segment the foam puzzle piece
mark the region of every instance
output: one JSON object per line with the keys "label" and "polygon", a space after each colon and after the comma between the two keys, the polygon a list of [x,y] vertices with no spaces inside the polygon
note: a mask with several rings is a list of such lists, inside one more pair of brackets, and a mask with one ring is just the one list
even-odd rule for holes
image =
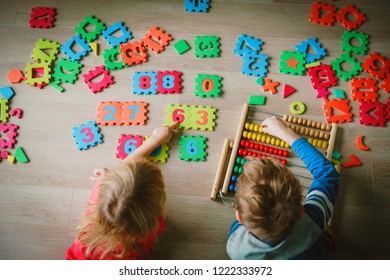
{"label": "foam puzzle piece", "polygon": [[175,104],[168,104],[166,111],[165,120],[165,124],[166,126],[170,126],[176,123],[179,123],[178,129],[191,129],[191,123],[192,125],[191,118],[192,109],[191,107],[187,105]]}
{"label": "foam puzzle piece", "polygon": [[8,99],[6,99],[0,98],[0,122],[6,123],[7,121],[8,123],[9,113]]}
{"label": "foam puzzle piece", "polygon": [[250,96],[248,104],[250,105],[254,105],[261,106],[265,104],[266,100],[266,96],[253,95],[251,96]]}
{"label": "foam puzzle piece", "polygon": [[97,124],[105,126],[110,125],[120,125],[121,123],[121,119],[122,103],[117,101],[111,102],[113,101],[109,101],[103,102],[103,101],[98,104],[97,117]]}
{"label": "foam puzzle piece", "polygon": [[[108,87],[113,84],[114,84],[114,80],[112,75],[111,77],[109,70],[105,69],[104,65],[99,66],[95,67],[95,69],[91,70],[86,74],[83,75],[84,82],[85,82],[92,92],[93,93],[101,92],[103,89]],[[100,79],[100,81],[95,81],[98,76]]]}
{"label": "foam puzzle piece", "polygon": [[[341,54],[341,56],[333,61],[331,63],[333,69],[337,74],[337,75],[345,81],[349,81],[350,80],[361,72],[363,68],[362,68],[361,64],[357,60],[357,59],[353,57],[349,54],[343,53],[345,54]],[[349,71],[342,70],[345,69],[349,69],[347,68],[342,66],[343,64],[347,64],[351,65],[351,70]]]}
{"label": "foam puzzle piece", "polygon": [[63,90],[65,89],[61,86],[61,82],[59,81],[53,81],[49,83],[51,84],[50,85],[55,89],[61,92],[65,91]]}
{"label": "foam puzzle piece", "polygon": [[[342,39],[342,45],[341,49],[342,51],[351,53],[355,54],[359,54],[363,55],[367,54],[368,48],[368,34],[362,32],[350,31],[346,30],[343,34]],[[351,43],[356,41],[360,41],[358,46],[356,46]]]}
{"label": "foam puzzle piece", "polygon": [[[117,21],[119,22],[116,22],[111,26],[106,27],[102,32],[103,37],[104,37],[111,46],[112,48],[116,48],[121,44],[127,43],[126,42],[133,38],[132,34],[124,24],[122,21]],[[121,33],[121,34],[118,38],[117,33]],[[112,35],[116,34],[115,36]]]}
{"label": "foam puzzle piece", "polygon": [[60,60],[56,62],[55,66],[53,69],[52,77],[54,80],[66,83],[74,84],[78,78],[79,75],[81,71],[82,66],[83,66],[80,62],[76,61],[72,61],[68,59],[62,58]]}
{"label": "foam puzzle piece", "polygon": [[332,154],[332,158],[336,159],[336,160],[340,159],[341,155],[338,151],[334,151]]}
{"label": "foam puzzle piece", "polygon": [[304,113],[306,109],[306,107],[304,103],[300,101],[295,101],[290,104],[290,109],[291,113],[295,114],[296,115],[300,115]]}
{"label": "foam puzzle piece", "polygon": [[308,73],[310,77],[311,82],[314,89],[328,88],[337,85],[337,79],[335,75],[335,71],[333,70],[331,65],[323,64],[319,66],[308,68]]}
{"label": "foam puzzle piece", "polygon": [[15,83],[20,83],[23,79],[24,81],[24,76],[22,72],[19,70],[15,69],[8,71],[7,79],[8,79],[10,83],[14,84]]}
{"label": "foam puzzle piece", "polygon": [[387,93],[390,93],[390,74],[388,74],[384,80],[383,81],[383,82],[380,87],[381,87],[381,89]]}
{"label": "foam puzzle piece", "polygon": [[15,155],[14,155],[17,162],[25,163],[29,162],[29,160],[27,156],[22,147],[17,147],[15,150]]}
{"label": "foam puzzle piece", "polygon": [[285,84],[284,89],[283,98],[285,98],[289,96],[295,92],[296,92],[296,89],[293,87],[287,84]]}
{"label": "foam puzzle piece", "polygon": [[261,53],[257,54],[244,54],[243,57],[242,69],[242,73],[248,76],[252,75],[256,77],[265,77],[268,71],[268,56]]}
{"label": "foam puzzle piece", "polygon": [[121,123],[127,125],[146,125],[148,109],[147,110],[148,104],[147,102],[139,101],[130,101],[128,102],[123,102],[122,106],[121,117]]}
{"label": "foam puzzle piece", "polygon": [[207,146],[206,144],[207,138],[203,136],[192,136],[190,135],[186,136],[182,135],[179,142],[180,147],[179,151],[180,153],[179,157],[181,160],[188,161],[205,161],[206,159],[207,154],[206,150]]}
{"label": "foam puzzle piece", "polygon": [[115,70],[122,69],[127,67],[129,66],[125,64],[121,55],[119,47],[115,47],[117,48],[105,49],[103,52],[103,53],[105,68],[109,70]]}
{"label": "foam puzzle piece", "polygon": [[319,61],[317,61],[315,62],[310,63],[304,65],[306,66],[304,67],[309,68],[319,66],[321,65],[321,62]]}
{"label": "foam puzzle piece", "polygon": [[21,119],[23,115],[23,110],[20,108],[14,108],[10,111],[9,115],[10,113],[10,116],[15,116],[19,119]]}
{"label": "foam puzzle piece", "polygon": [[370,74],[378,79],[383,79],[387,76],[390,76],[390,60],[388,60],[383,56],[376,52],[375,52],[371,54],[370,54],[368,58],[363,62],[362,66],[364,71]]}
{"label": "foam puzzle piece", "polygon": [[[306,64],[314,62],[326,56],[326,50],[322,47],[317,38],[308,38],[308,39],[295,46],[296,51],[300,53],[306,54],[305,58]],[[313,49],[314,53],[310,52]]]}
{"label": "foam puzzle piece", "polygon": [[144,141],[144,137],[140,135],[134,135],[130,134],[126,135],[127,134],[121,134],[119,139],[118,140],[116,157],[123,160],[124,159],[133,152],[139,147],[141,146]]}
{"label": "foam puzzle piece", "polygon": [[312,6],[312,7],[309,20],[314,23],[319,24],[326,25],[330,27],[334,25],[335,20],[336,16],[336,8],[334,5],[317,2],[315,1]]}
{"label": "foam puzzle piece", "polygon": [[195,56],[198,57],[203,58],[207,57],[208,58],[219,57],[221,52],[220,45],[220,37],[214,35],[206,36],[208,35],[204,35],[202,36],[197,36],[196,35],[194,45],[195,43]]}
{"label": "foam puzzle piece", "polygon": [[266,78],[262,80],[264,80],[264,85],[263,83],[262,90],[265,91],[269,91],[272,93],[270,94],[274,94],[278,91],[275,89],[279,86],[279,82],[278,81],[274,81],[274,82],[270,79]]}
{"label": "foam puzzle piece", "polygon": [[192,106],[191,109],[191,125],[192,129],[213,131],[216,123],[215,121],[216,117],[216,109],[215,107],[207,106]]}
{"label": "foam puzzle piece", "polygon": [[154,94],[154,96],[157,92],[157,72],[153,71],[145,71],[139,72],[135,71],[133,77],[133,93],[136,94],[140,95],[145,94],[145,95]]}
{"label": "foam puzzle piece", "polygon": [[261,77],[259,77],[256,81],[256,83],[260,86],[264,85],[264,79]]}
{"label": "foam puzzle piece", "polygon": [[[72,61],[78,61],[80,60],[88,54],[92,49],[88,43],[79,35],[75,35],[77,36],[72,36],[70,40],[66,41],[64,45],[61,46],[61,51]],[[77,52],[74,51],[74,47],[77,45],[81,50]]]}
{"label": "foam puzzle piece", "polygon": [[30,28],[50,28],[54,27],[54,24],[56,12],[55,8],[47,7],[34,7],[36,8],[32,8],[29,23],[30,24]]}
{"label": "foam puzzle piece", "polygon": [[181,72],[175,70],[171,71],[158,71],[156,77],[157,81],[156,82],[157,88],[156,92],[158,93],[165,94],[175,94],[173,93],[179,94],[181,93],[182,85],[182,80],[181,78],[182,72]]}
{"label": "foam puzzle piece", "polygon": [[97,145],[103,143],[102,136],[99,131],[96,121],[90,121],[73,128],[72,127],[72,132],[75,142],[77,146],[78,150],[85,150],[89,149],[89,148]]}
{"label": "foam puzzle piece", "polygon": [[377,81],[376,79],[366,78],[368,79],[362,78],[354,78],[351,80],[352,98],[353,100],[367,102],[376,102],[378,97],[378,92]]}
{"label": "foam puzzle piece", "polygon": [[[168,152],[169,148],[169,144],[168,143],[164,143],[156,148],[150,155],[148,158],[152,161],[156,163],[166,163],[169,156]],[[146,141],[150,137],[145,137],[144,143]]]}
{"label": "foam puzzle piece", "polygon": [[[356,7],[352,4],[351,4],[344,7],[340,10],[338,12],[336,15],[337,21],[341,23],[344,27],[351,31],[356,29],[363,23],[367,20],[366,16]],[[349,16],[352,14],[354,16]],[[353,20],[349,19],[353,18]]]}
{"label": "foam puzzle piece", "polygon": [[190,12],[204,12],[204,13],[208,12],[210,0],[184,0],[184,10]]}
{"label": "foam puzzle piece", "polygon": [[173,44],[173,46],[177,53],[180,55],[190,50],[191,48],[186,40],[182,39]]}
{"label": "foam puzzle piece", "polygon": [[141,41],[142,44],[153,51],[158,54],[158,53],[162,52],[172,39],[172,36],[164,30],[156,26],[153,26],[148,32]]}
{"label": "foam puzzle piece", "polygon": [[10,123],[0,123],[0,148],[3,149],[13,149],[15,142],[16,144],[16,139],[18,127],[17,125]]}
{"label": "foam puzzle piece", "polygon": [[238,38],[235,47],[233,51],[236,55],[243,56],[246,54],[251,55],[257,55],[260,53],[262,44],[263,44],[263,41],[258,38],[255,38],[251,36],[243,34],[241,34]]}
{"label": "foam puzzle piece", "polygon": [[148,61],[148,56],[144,45],[140,42],[134,41],[136,42],[129,42],[124,44],[120,44],[120,50],[123,60],[126,65],[131,66],[135,64],[139,64]]}
{"label": "foam puzzle piece", "polygon": [[356,145],[360,150],[365,151],[369,150],[369,149],[363,142],[363,137],[364,137],[363,135],[359,135],[356,140],[356,142],[355,140]]}
{"label": "foam puzzle piece", "polygon": [[359,107],[360,124],[362,124],[366,126],[379,126],[384,127],[386,124],[387,119],[386,112],[386,105],[379,102],[360,102]]}
{"label": "foam puzzle piece", "polygon": [[[328,123],[335,123],[352,122],[352,117],[351,108],[349,104],[349,100],[347,99],[332,99],[330,100],[324,99],[324,110],[326,117]],[[336,110],[342,113],[336,115],[334,111]]]}
{"label": "foam puzzle piece", "polygon": [[56,60],[58,53],[60,49],[60,44],[54,41],[46,40],[41,38],[36,42],[35,47],[33,50],[33,55],[32,53],[31,58],[35,61],[47,62],[49,65],[55,60]]}
{"label": "foam puzzle piece", "polygon": [[35,62],[33,63],[27,63],[25,70],[26,74],[26,79],[25,83],[34,86],[42,86],[48,84],[50,80],[51,76],[50,71],[51,73],[51,69],[48,62]]}
{"label": "foam puzzle piece", "polygon": [[280,66],[279,71],[282,73],[296,75],[303,75],[306,69],[305,66],[305,61],[306,54],[291,51],[287,51],[283,50],[281,55],[280,58]]}
{"label": "foam puzzle piece", "polygon": [[334,88],[334,90],[333,91],[336,98],[337,99],[341,99],[339,98],[343,99],[346,98],[344,91],[340,89]]}
{"label": "foam puzzle piece", "polygon": [[[75,31],[83,38],[88,42],[90,42],[95,41],[105,28],[106,27],[104,23],[100,20],[94,16],[90,15],[86,17],[85,17],[83,21],[75,28]],[[94,26],[91,29],[90,26]],[[88,30],[92,29],[92,31]]]}
{"label": "foam puzzle piece", "polygon": [[195,86],[195,96],[204,97],[219,97],[221,92],[222,82],[221,84],[222,78],[222,77],[217,75],[201,74],[197,74],[197,76],[195,80],[196,85]]}
{"label": "foam puzzle piece", "polygon": [[341,165],[345,168],[346,168],[354,166],[361,166],[362,164],[362,163],[356,155],[352,154],[351,153],[350,158],[351,160],[347,162],[345,162]]}
{"label": "foam puzzle piece", "polygon": [[4,150],[0,152],[0,155],[1,159],[7,159],[9,155],[9,152],[6,150]]}

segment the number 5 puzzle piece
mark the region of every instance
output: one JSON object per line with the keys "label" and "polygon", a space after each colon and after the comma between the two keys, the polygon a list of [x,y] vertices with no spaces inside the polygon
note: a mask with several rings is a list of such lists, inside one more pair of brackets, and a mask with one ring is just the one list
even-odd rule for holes
{"label": "number 5 puzzle piece", "polygon": [[171,104],[169,104],[166,110],[166,114],[165,125],[169,126],[174,124],[175,123],[179,122],[180,124],[177,129],[190,129],[191,127],[191,107],[187,105]]}
{"label": "number 5 puzzle piece", "polygon": [[148,103],[140,101],[136,102],[132,101],[130,102],[124,102],[122,105],[121,119],[121,123],[127,125],[145,125],[146,123],[148,110],[147,109]]}
{"label": "number 5 puzzle piece", "polygon": [[140,135],[136,135],[128,134],[130,135],[121,134],[119,139],[118,140],[117,150],[116,157],[121,159],[125,159],[128,155],[135,151],[137,148],[141,146],[144,140],[144,137]]}
{"label": "number 5 puzzle piece", "polygon": [[208,106],[193,106],[191,112],[191,127],[194,129],[213,131],[215,126],[216,112],[216,108]]}
{"label": "number 5 puzzle piece", "polygon": [[182,135],[179,142],[180,147],[179,151],[180,153],[179,157],[181,160],[188,161],[205,161],[206,159],[207,154],[206,149],[207,147],[206,142],[207,138],[203,136],[186,136]]}
{"label": "number 5 puzzle piece", "polygon": [[96,122],[94,121],[88,121],[88,122],[77,127],[72,128],[73,132],[73,136],[79,150],[87,150],[89,147],[94,146],[103,142],[102,140],[102,136],[99,131],[99,129]]}

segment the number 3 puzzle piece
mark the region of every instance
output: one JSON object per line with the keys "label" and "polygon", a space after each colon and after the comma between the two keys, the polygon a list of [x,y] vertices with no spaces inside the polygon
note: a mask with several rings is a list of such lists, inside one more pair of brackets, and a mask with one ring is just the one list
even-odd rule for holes
{"label": "number 3 puzzle piece", "polygon": [[191,112],[191,127],[194,129],[213,131],[215,126],[216,112],[216,108],[208,106],[193,106]]}
{"label": "number 3 puzzle piece", "polygon": [[96,122],[94,121],[90,121],[77,127],[72,128],[73,132],[73,136],[79,150],[85,150],[92,146],[96,146],[98,144],[102,143],[102,136],[99,131],[99,129]]}
{"label": "number 3 puzzle piece", "polygon": [[206,159],[207,154],[206,149],[207,147],[206,142],[207,138],[203,136],[186,136],[182,135],[179,142],[180,148],[180,153],[179,157],[181,160],[188,161],[205,161]]}

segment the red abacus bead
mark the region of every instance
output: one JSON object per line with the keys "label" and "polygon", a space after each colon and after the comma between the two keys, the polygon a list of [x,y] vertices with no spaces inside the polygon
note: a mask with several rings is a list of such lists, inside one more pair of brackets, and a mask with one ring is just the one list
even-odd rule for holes
{"label": "red abacus bead", "polygon": [[248,140],[245,144],[245,146],[247,149],[250,145],[250,142]]}
{"label": "red abacus bead", "polygon": [[260,152],[261,151],[264,151],[264,145],[261,144],[259,147]]}
{"label": "red abacus bead", "polygon": [[287,164],[287,160],[283,159],[282,158],[282,162],[281,160],[282,164],[286,165]]}
{"label": "red abacus bead", "polygon": [[242,154],[243,156],[247,156],[248,155],[248,151],[247,150],[243,150]]}
{"label": "red abacus bead", "polygon": [[252,151],[248,151],[247,157],[248,156],[252,156],[253,154],[253,152]]}
{"label": "red abacus bead", "polygon": [[283,150],[279,150],[278,153],[279,156],[284,156],[284,151]]}
{"label": "red abacus bead", "polygon": [[252,154],[253,157],[258,157],[258,153],[257,152],[253,152],[253,156]]}
{"label": "red abacus bead", "polygon": [[250,143],[250,148],[253,149],[254,149],[255,143],[253,142]]}
{"label": "red abacus bead", "polygon": [[255,150],[259,150],[259,147],[260,145],[256,143],[254,147]]}
{"label": "red abacus bead", "polygon": [[238,154],[241,155],[242,155],[243,151],[244,150],[240,148],[238,151]]}
{"label": "red abacus bead", "polygon": [[284,150],[284,155],[283,153],[284,157],[287,157],[289,155],[289,151],[288,150]]}
{"label": "red abacus bead", "polygon": [[269,151],[268,152],[272,154],[274,153],[274,148],[273,147],[269,147]]}
{"label": "red abacus bead", "polygon": [[269,151],[269,146],[264,146],[264,152],[268,153]]}
{"label": "red abacus bead", "polygon": [[240,143],[241,146],[245,146],[246,140],[242,139]]}

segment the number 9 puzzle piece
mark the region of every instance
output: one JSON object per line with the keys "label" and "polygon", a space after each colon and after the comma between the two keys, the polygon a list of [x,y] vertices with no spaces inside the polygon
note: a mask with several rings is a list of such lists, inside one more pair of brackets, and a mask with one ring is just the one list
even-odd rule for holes
{"label": "number 9 puzzle piece", "polygon": [[98,144],[102,143],[102,136],[99,131],[99,129],[96,122],[94,121],[90,121],[77,127],[72,128],[73,132],[73,136],[79,150],[85,150],[92,146],[96,146]]}
{"label": "number 9 puzzle piece", "polygon": [[207,138],[203,136],[183,136],[185,135],[181,136],[179,143],[180,147],[179,153],[180,152],[179,158],[182,160],[187,161],[205,161],[206,159],[207,154],[206,149],[207,147],[206,142]]}

